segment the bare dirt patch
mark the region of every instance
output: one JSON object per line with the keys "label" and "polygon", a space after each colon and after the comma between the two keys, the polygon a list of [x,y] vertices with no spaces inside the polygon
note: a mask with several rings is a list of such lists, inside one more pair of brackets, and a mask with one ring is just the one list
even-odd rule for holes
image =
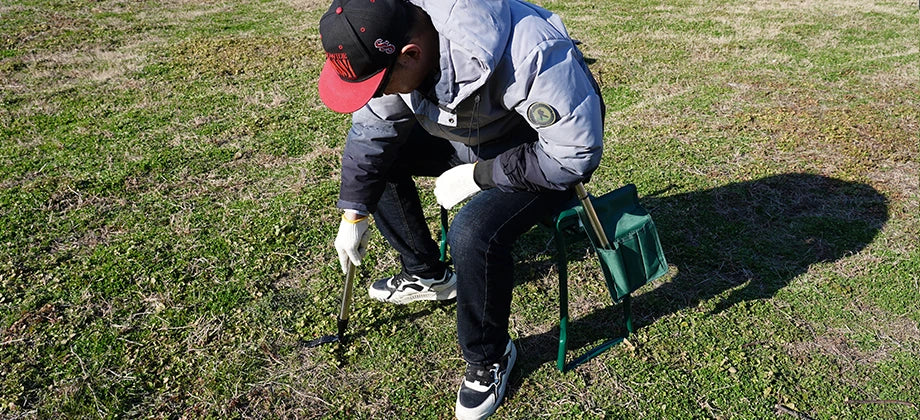
{"label": "bare dirt patch", "polygon": [[[113,49],[105,47],[94,47],[56,51],[38,51],[25,55],[21,59],[24,66],[23,71],[14,75],[10,80],[19,81],[13,87],[22,93],[33,91],[47,92],[51,94],[70,87],[86,84],[111,83],[111,86],[121,89],[137,88],[138,82],[129,78],[131,74],[141,69],[147,58],[144,53],[139,52],[149,41],[137,42],[139,43]],[[31,105],[19,112],[33,113],[54,112],[45,107]]]}
{"label": "bare dirt patch", "polygon": [[[787,351],[792,355],[799,358],[817,353],[831,356],[843,363],[846,368],[859,364],[875,364],[889,360],[892,352],[916,352],[920,347],[920,328],[916,322],[906,317],[890,314],[876,307],[854,301],[848,310],[873,320],[867,325],[856,325],[845,327],[830,328],[824,333],[817,336],[812,340],[786,344]],[[871,348],[861,348],[854,341],[854,330],[871,332],[877,344]]]}
{"label": "bare dirt patch", "polygon": [[918,202],[909,198],[920,196],[920,164],[915,161],[885,161],[868,174],[868,178],[898,201],[904,200],[907,212],[916,214],[918,207]]}

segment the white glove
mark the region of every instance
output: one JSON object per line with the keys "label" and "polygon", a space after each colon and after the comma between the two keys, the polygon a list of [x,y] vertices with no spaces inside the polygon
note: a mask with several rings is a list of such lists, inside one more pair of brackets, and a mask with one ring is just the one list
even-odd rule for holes
{"label": "white glove", "polygon": [[434,193],[439,204],[444,208],[449,209],[482,190],[476,183],[474,179],[474,164],[465,164],[457,166],[446,171],[436,179]]}
{"label": "white glove", "polygon": [[368,230],[369,224],[368,217],[364,216],[355,221],[348,220],[343,215],[334,244],[338,254],[342,270],[347,274],[347,264],[350,259],[355,266],[359,266],[361,261],[366,253],[368,241]]}

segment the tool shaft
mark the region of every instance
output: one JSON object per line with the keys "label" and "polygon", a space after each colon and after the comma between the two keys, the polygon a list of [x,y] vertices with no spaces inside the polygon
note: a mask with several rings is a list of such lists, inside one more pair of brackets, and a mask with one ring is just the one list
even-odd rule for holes
{"label": "tool shaft", "polygon": [[575,187],[576,194],[584,209],[587,215],[592,228],[599,241],[601,246],[610,249],[610,244],[588,194],[582,182],[579,182]]}
{"label": "tool shaft", "polygon": [[347,266],[344,290],[337,324],[338,330],[338,335],[340,340],[344,337],[344,333],[351,311],[353,292],[353,286],[356,269],[355,265],[349,260]]}

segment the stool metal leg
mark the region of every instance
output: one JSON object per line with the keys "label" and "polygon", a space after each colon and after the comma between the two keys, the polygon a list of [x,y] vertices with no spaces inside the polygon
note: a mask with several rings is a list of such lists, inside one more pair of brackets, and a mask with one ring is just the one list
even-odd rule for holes
{"label": "stool metal leg", "polygon": [[559,342],[557,360],[557,367],[560,372],[565,372],[565,368],[567,345],[567,329],[569,316],[568,311],[567,265],[567,251],[563,233],[557,224],[555,235],[557,252],[556,256],[557,260],[557,268],[559,272],[559,305],[560,321]]}
{"label": "stool metal leg", "polygon": [[[568,305],[567,272],[567,258],[561,227],[557,219],[556,233],[558,250],[557,255],[560,278],[559,282],[560,296],[560,338],[559,353],[557,359],[557,368],[562,372],[580,365],[618,344],[624,341],[633,331],[631,308],[631,297],[628,293],[622,300],[626,332],[623,336],[614,338],[603,343],[572,361],[566,365],[565,354],[567,347]],[[583,184],[579,183],[575,187],[575,191],[589,222],[584,228],[593,232],[601,247],[610,249],[610,243],[604,231],[590,198]],[[611,289],[611,296],[616,304],[615,296]]]}
{"label": "stool metal leg", "polygon": [[440,209],[441,241],[440,239],[440,259],[443,263],[447,261],[447,242],[448,220],[448,211],[442,206]]}
{"label": "stool metal leg", "polygon": [[632,316],[631,305],[631,293],[624,296],[622,304],[623,304],[624,313],[626,330],[625,336],[624,338],[628,337],[628,335],[634,332]]}

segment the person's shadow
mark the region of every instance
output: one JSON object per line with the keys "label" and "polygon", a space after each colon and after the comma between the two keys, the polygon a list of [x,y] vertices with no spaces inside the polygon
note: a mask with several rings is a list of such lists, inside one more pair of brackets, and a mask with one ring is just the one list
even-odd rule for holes
{"label": "person's shadow", "polygon": [[[887,199],[871,186],[811,174],[784,174],[751,181],[732,184],[708,190],[661,197],[653,195],[639,199],[654,218],[667,261],[675,275],[663,283],[647,285],[637,291],[633,300],[634,325],[638,329],[651,324],[661,318],[711,299],[731,290],[717,302],[712,313],[716,314],[744,301],[772,298],[776,292],[815,263],[829,262],[860,251],[874,238],[888,219]],[[569,357],[583,353],[589,344],[616,336],[620,331],[611,331],[611,325],[622,325],[621,305],[606,305],[569,323]],[[525,378],[545,363],[555,361],[559,331],[558,325],[545,333],[520,338],[517,343],[522,353],[516,367]],[[587,240],[574,244],[574,254],[593,259],[593,253],[587,253]],[[611,303],[610,296],[605,294],[597,297]]]}

